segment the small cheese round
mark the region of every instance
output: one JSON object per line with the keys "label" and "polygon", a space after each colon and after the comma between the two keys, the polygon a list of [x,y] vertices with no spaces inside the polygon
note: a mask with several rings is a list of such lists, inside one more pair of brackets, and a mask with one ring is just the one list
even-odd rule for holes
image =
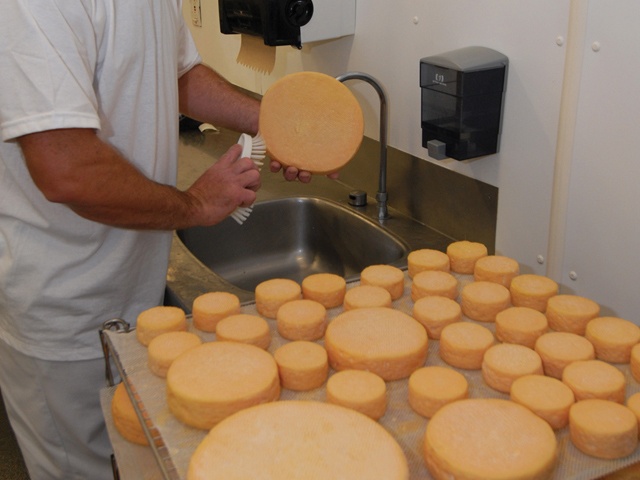
{"label": "small cheese round", "polygon": [[160,377],[165,378],[168,370],[172,362],[181,354],[201,344],[202,340],[199,336],[193,333],[185,331],[178,331],[174,332],[167,332],[156,337],[148,344],[148,365],[151,372]]}
{"label": "small cheese round", "polygon": [[636,381],[640,382],[640,344],[636,344],[631,350],[630,359],[630,369],[633,377]]}
{"label": "small cheese round", "polygon": [[194,300],[192,308],[193,324],[196,329],[206,332],[215,332],[219,321],[229,316],[240,312],[240,302],[237,296],[228,292],[219,291],[206,293],[199,296]]}
{"label": "small cheese round", "polygon": [[128,441],[139,445],[148,446],[149,444],[138,416],[123,383],[120,383],[116,388],[111,403],[111,411],[115,427],[122,437]]}
{"label": "small cheese round", "polygon": [[276,316],[277,329],[280,335],[284,338],[290,340],[306,340],[311,341],[321,339],[324,335],[327,323],[327,315],[326,308],[320,303],[316,301],[307,299],[297,299],[283,304],[278,310]]}
{"label": "small cheese round", "polygon": [[357,285],[347,290],[344,300],[344,309],[349,310],[358,308],[377,307],[392,307],[392,300],[390,292],[382,287],[370,285]]}
{"label": "small cheese round", "polygon": [[428,347],[428,338],[424,327],[410,316],[398,310],[387,308],[363,308],[343,312],[328,325],[325,336],[325,347],[328,353],[331,366],[337,370],[353,369],[368,370],[388,381],[405,378],[426,362]]}
{"label": "small cheese round", "polygon": [[462,311],[464,315],[473,320],[487,322],[494,322],[497,314],[510,306],[510,294],[508,289],[502,285],[493,282],[481,281],[470,283],[464,286],[461,293],[461,301]]}
{"label": "small cheese round", "polygon": [[319,302],[326,308],[334,308],[343,304],[344,298],[346,291],[346,282],[344,278],[338,275],[329,273],[319,273],[310,275],[304,278],[301,285],[303,298],[313,300]]}
{"label": "small cheese round", "polygon": [[510,307],[497,314],[495,319],[496,327],[496,338],[505,343],[513,343],[522,345],[533,349],[538,338],[548,331],[548,323],[545,315],[539,311],[526,307]]}
{"label": "small cheese round", "polygon": [[595,351],[593,345],[585,338],[576,334],[565,332],[549,332],[540,336],[536,342],[534,349],[540,356],[542,360],[545,374],[554,378],[561,379],[565,367],[571,363],[581,360],[590,360],[595,358]]}
{"label": "small cheese round", "polygon": [[516,276],[512,280],[509,288],[511,295],[511,301],[514,306],[528,307],[542,312],[546,312],[547,303],[549,299],[558,293],[559,287],[557,283],[550,278],[534,274],[524,274]]}
{"label": "small cheese round", "polygon": [[264,281],[257,285],[255,291],[255,305],[258,313],[263,316],[271,319],[275,319],[279,308],[284,304],[290,301],[302,298],[302,292],[300,284],[290,279],[278,278]]}
{"label": "small cheese round", "polygon": [[576,401],[572,390],[558,379],[542,375],[527,375],[517,379],[512,383],[510,391],[510,399],[528,408],[534,413],[544,420],[555,430],[561,429],[568,425],[570,408]]}
{"label": "small cheese round", "polygon": [[599,305],[595,302],[587,298],[575,295],[556,295],[548,299],[546,314],[550,327],[554,330],[575,333],[579,335],[584,335],[587,323],[591,320],[599,315],[600,309]]}
{"label": "small cheese round", "polygon": [[488,349],[483,357],[482,370],[482,376],[487,385],[494,389],[504,393],[509,393],[513,382],[517,379],[526,375],[543,375],[543,370],[542,361],[539,355],[533,350],[518,344],[510,344],[504,343],[495,345]]}
{"label": "small cheese round", "polygon": [[640,427],[640,392],[638,392],[633,394],[628,398],[626,402],[626,406],[632,411],[638,420]]}
{"label": "small cheese round", "polygon": [[443,296],[455,300],[458,295],[458,280],[452,274],[448,272],[432,270],[433,271],[423,271],[416,274],[413,278],[411,286],[411,297],[414,302],[422,298],[429,296]]}
{"label": "small cheese round", "polygon": [[476,261],[482,257],[487,256],[488,252],[486,246],[480,243],[463,240],[449,244],[446,252],[450,260],[450,265],[451,271],[462,274],[473,274]]}
{"label": "small cheese round", "polygon": [[619,403],[624,403],[625,397],[626,383],[624,374],[614,366],[600,360],[585,360],[571,363],[564,370],[562,377],[562,381],[570,387],[574,393],[576,401],[594,398],[613,401]]}
{"label": "small cheese round", "polygon": [[327,378],[328,372],[328,358],[326,350],[320,345],[313,342],[305,341],[294,341],[285,344],[277,349],[274,353],[274,357],[278,367],[282,387],[290,390],[299,391],[306,391],[315,389],[323,385]]}
{"label": "small cheese round", "polygon": [[408,272],[409,277],[412,278],[418,273],[422,271],[436,270],[448,272],[450,271],[450,261],[447,254],[438,250],[432,249],[421,249],[410,252],[407,258]]}
{"label": "small cheese round", "polygon": [[185,313],[181,308],[170,306],[156,306],[142,312],[138,315],[136,325],[136,339],[143,345],[148,346],[151,341],[154,338],[164,333],[172,331],[183,331],[187,330],[187,322]]}
{"label": "small cheese round", "polygon": [[271,354],[253,345],[231,342],[214,341],[205,343],[184,353],[174,360],[167,373],[167,403],[169,410],[178,420],[192,427],[208,430],[225,418],[241,410],[257,404],[278,400],[280,393],[280,383],[277,364]]}
{"label": "small cheese round", "polygon": [[389,291],[393,300],[399,299],[404,293],[404,272],[399,268],[389,265],[372,265],[362,270],[360,280],[362,285],[374,285],[382,287]]}
{"label": "small cheese round", "polygon": [[594,345],[596,358],[613,363],[630,363],[631,351],[634,346],[640,342],[640,327],[630,321],[616,317],[599,317],[589,321],[586,327],[585,337]]}
{"label": "small cheese round", "polygon": [[614,459],[626,457],[635,451],[638,443],[638,421],[630,409],[617,403],[600,399],[590,399],[577,402],[571,407],[569,424],[571,441],[581,452],[594,457],[606,459]]}
{"label": "small cheese round", "polygon": [[439,353],[442,360],[451,366],[463,369],[474,370],[479,370],[482,366],[482,362],[485,352],[493,345],[495,340],[493,334],[490,330],[483,326],[468,322],[457,322],[447,326],[441,331]]}
{"label": "small cheese round", "polygon": [[462,311],[459,303],[449,298],[441,296],[429,296],[418,299],[414,304],[412,312],[414,318],[424,326],[430,339],[439,339],[443,328],[448,325],[462,320]]}
{"label": "small cheese round", "polygon": [[223,319],[217,324],[216,331],[216,338],[220,341],[231,341],[250,344],[266,350],[269,346],[271,342],[271,334],[267,321],[261,317],[256,315],[239,313],[229,316]]}
{"label": "small cheese round", "polygon": [[343,370],[332,375],[327,382],[326,389],[326,396],[327,402],[343,406],[360,412],[375,420],[377,420],[383,416],[387,407],[387,395],[386,384],[382,378],[372,372],[360,370]]}
{"label": "small cheese round", "polygon": [[447,404],[462,399],[467,398],[469,387],[467,380],[462,374],[450,368],[435,366],[428,366],[416,370],[409,378],[409,393],[408,397],[411,408],[417,413],[427,418],[431,418],[438,410]]}
{"label": "small cheese round", "polygon": [[558,445],[555,434],[549,425],[526,408],[512,401],[500,399],[478,399],[461,400],[447,405],[436,412],[427,425],[423,446],[424,458],[429,471],[435,479],[492,480],[518,479],[539,480],[550,478],[556,465]]}
{"label": "small cheese round", "polygon": [[474,281],[488,281],[500,284],[508,288],[513,278],[519,274],[519,263],[514,259],[509,257],[497,255],[489,255],[478,259],[475,264],[474,269]]}
{"label": "small cheese round", "polygon": [[192,455],[187,474],[187,480],[207,480],[212,478],[230,480],[262,479],[267,480],[289,480],[294,479],[317,480],[336,479],[409,480],[408,462],[400,446],[391,434],[377,422],[351,409],[323,402],[309,401],[280,401],[250,408],[230,417],[211,430]]}

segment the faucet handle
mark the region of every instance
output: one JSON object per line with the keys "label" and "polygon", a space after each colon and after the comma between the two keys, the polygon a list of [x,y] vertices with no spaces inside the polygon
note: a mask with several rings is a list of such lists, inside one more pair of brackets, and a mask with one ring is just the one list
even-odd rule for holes
{"label": "faucet handle", "polygon": [[367,195],[365,191],[359,190],[354,190],[349,193],[349,204],[353,206],[363,206],[367,205]]}

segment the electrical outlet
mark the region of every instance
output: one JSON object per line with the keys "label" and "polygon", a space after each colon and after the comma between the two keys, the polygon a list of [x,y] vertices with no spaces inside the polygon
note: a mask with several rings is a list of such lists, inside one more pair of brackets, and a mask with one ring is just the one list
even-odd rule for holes
{"label": "electrical outlet", "polygon": [[201,2],[200,0],[190,0],[191,8],[191,14],[192,22],[194,26],[201,27],[202,25]]}

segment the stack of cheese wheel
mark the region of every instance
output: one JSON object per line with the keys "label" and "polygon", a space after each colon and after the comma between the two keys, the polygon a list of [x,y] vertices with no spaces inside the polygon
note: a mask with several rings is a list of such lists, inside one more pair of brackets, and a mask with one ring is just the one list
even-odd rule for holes
{"label": "stack of cheese wheel", "polygon": [[329,273],[320,273],[307,276],[303,280],[301,285],[303,298],[313,300],[318,302],[326,308],[332,308],[337,307],[343,304],[344,298],[346,291],[346,282],[344,278],[338,275]]}
{"label": "stack of cheese wheel", "polygon": [[509,288],[513,278],[519,274],[519,265],[517,261],[509,257],[496,255],[492,255],[479,258],[474,265],[474,281],[488,281],[497,283]]}
{"label": "stack of cheese wheel", "polygon": [[563,370],[562,381],[570,387],[574,393],[576,400],[580,401],[585,399],[596,398],[613,401],[619,403],[624,403],[626,390],[626,381],[623,373],[612,365],[600,360],[587,360],[583,361],[577,361],[570,364]]}
{"label": "stack of cheese wheel", "polygon": [[598,316],[600,311],[599,305],[595,302],[587,298],[575,295],[557,295],[549,298],[546,309],[546,315],[550,326],[553,330],[575,333],[579,335],[584,335],[587,323]]}
{"label": "stack of cheese wheel", "polygon": [[148,366],[153,373],[158,376],[164,378],[171,364],[181,354],[201,344],[202,340],[194,333],[183,331],[168,332],[154,338],[148,345]]}
{"label": "stack of cheese wheel", "polygon": [[411,289],[411,297],[414,302],[426,296],[442,296],[453,299],[456,299],[458,295],[458,280],[450,273],[442,271],[433,270],[431,271],[423,271],[416,274],[413,278]]}
{"label": "stack of cheese wheel", "polygon": [[542,361],[539,355],[532,349],[516,344],[508,344],[504,343],[495,345],[488,349],[483,357],[482,370],[482,375],[485,382],[492,388],[504,393],[510,393],[512,383],[517,379],[526,375],[543,375],[543,370]]}
{"label": "stack of cheese wheel", "polygon": [[526,307],[510,307],[498,313],[495,318],[496,328],[495,333],[497,339],[505,343],[511,343],[520,344],[533,349],[538,338],[548,331],[548,322],[546,316],[542,313],[536,310]]}
{"label": "stack of cheese wheel", "polygon": [[270,319],[275,319],[279,308],[286,303],[301,298],[302,294],[301,286],[293,280],[281,278],[277,278],[264,281],[257,285],[255,291],[255,305],[258,313]]}
{"label": "stack of cheese wheel", "polygon": [[494,322],[497,314],[510,306],[510,294],[508,289],[504,286],[497,283],[485,281],[477,281],[464,286],[461,293],[461,301],[462,311],[464,315],[473,320],[487,322]]}
{"label": "stack of cheese wheel", "polygon": [[278,332],[283,338],[291,340],[306,340],[308,341],[317,340],[323,337],[327,323],[327,315],[326,308],[320,303],[316,301],[308,299],[297,299],[283,304],[278,310],[276,316],[276,320]]}
{"label": "stack of cheese wheel", "polygon": [[451,366],[464,369],[475,370],[481,369],[483,358],[485,353],[495,342],[494,335],[490,330],[483,326],[468,322],[456,322],[445,327],[441,332],[439,353],[442,360]]}
{"label": "stack of cheese wheel", "polygon": [[640,342],[640,327],[627,320],[615,317],[601,317],[590,320],[586,327],[585,336],[594,346],[596,358],[613,363],[630,363],[631,351],[634,346]]}
{"label": "stack of cheese wheel", "polygon": [[427,418],[431,418],[438,410],[447,404],[467,397],[469,388],[466,378],[458,372],[449,368],[437,366],[429,366],[420,368],[411,374],[408,385],[409,391],[408,399],[411,407],[415,412]]}
{"label": "stack of cheese wheel", "polygon": [[278,367],[282,387],[292,390],[299,391],[305,391],[317,388],[324,384],[327,378],[328,372],[328,358],[327,353],[323,347],[317,343],[306,341],[292,341],[278,348],[274,353],[274,357]]}
{"label": "stack of cheese wheel", "polygon": [[542,375],[526,375],[517,379],[512,383],[510,391],[510,399],[528,408],[534,413],[544,420],[555,430],[561,429],[568,425],[570,408],[576,401],[572,390],[558,379]]}
{"label": "stack of cheese wheel", "polygon": [[136,333],[136,337],[141,344],[147,346],[156,337],[164,333],[174,331],[183,331],[187,330],[187,322],[185,313],[181,308],[170,306],[155,306],[140,313],[137,318]]}
{"label": "stack of cheese wheel", "polygon": [[407,258],[408,274],[411,279],[418,273],[424,271],[436,270],[448,272],[450,271],[450,261],[447,254],[438,250],[430,249],[421,249],[410,252]]}
{"label": "stack of cheese wheel", "polygon": [[404,290],[404,272],[399,268],[389,265],[372,265],[362,270],[360,280],[362,285],[373,285],[382,287],[389,291],[392,300],[396,300],[403,296]]}
{"label": "stack of cheese wheel", "polygon": [[349,310],[358,308],[377,307],[392,307],[392,300],[390,292],[382,287],[370,285],[358,285],[347,290],[344,299],[344,309]]}
{"label": "stack of cheese wheel", "polygon": [[121,383],[116,387],[111,404],[111,412],[116,429],[127,441],[140,445],[147,446],[148,442],[142,426],[123,383]]}
{"label": "stack of cheese wheel", "polygon": [[595,359],[595,351],[593,345],[585,338],[576,334],[565,332],[549,332],[540,336],[535,344],[535,350],[541,357],[545,374],[554,378],[561,379],[564,370],[566,366],[576,361]]}
{"label": "stack of cheese wheel", "polygon": [[412,312],[414,318],[424,326],[430,339],[440,339],[441,331],[448,325],[462,320],[462,311],[459,303],[447,297],[439,296],[429,296],[418,299],[414,304]]}
{"label": "stack of cheese wheel", "polygon": [[540,275],[530,274],[517,275],[512,280],[509,288],[511,295],[511,301],[514,306],[528,307],[543,312],[547,310],[547,303],[550,298],[557,295],[559,287],[557,283],[551,279]]}
{"label": "stack of cheese wheel", "polygon": [[193,303],[192,310],[193,324],[196,329],[207,332],[215,332],[219,321],[229,316],[240,312],[240,302],[237,296],[228,292],[219,291],[217,292],[209,292],[201,295],[196,298]]}
{"label": "stack of cheese wheel", "polygon": [[473,274],[474,272],[476,261],[482,257],[487,256],[488,252],[486,246],[480,243],[463,240],[449,244],[446,252],[450,260],[450,268],[452,272],[463,274]]}
{"label": "stack of cheese wheel", "polygon": [[386,384],[382,378],[372,372],[361,370],[343,370],[332,375],[327,382],[326,391],[326,398],[328,402],[356,410],[375,420],[377,420],[383,416],[387,407],[387,397]]}
{"label": "stack of cheese wheel", "polygon": [[266,350],[269,346],[271,342],[271,335],[268,323],[260,316],[250,314],[241,313],[227,316],[219,322],[216,327],[216,338],[220,341],[231,341],[250,344]]}

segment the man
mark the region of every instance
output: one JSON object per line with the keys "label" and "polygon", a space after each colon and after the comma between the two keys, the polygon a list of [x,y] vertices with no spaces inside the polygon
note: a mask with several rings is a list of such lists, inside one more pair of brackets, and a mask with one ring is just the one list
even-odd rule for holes
{"label": "man", "polygon": [[[261,181],[253,161],[240,157],[240,146],[233,146],[186,191],[175,189],[179,114],[251,134],[257,133],[259,102],[237,91],[212,70],[203,65],[182,17],[181,0],[2,0],[0,10],[0,389],[32,479],[95,480],[113,478],[108,458],[111,452],[99,404],[99,390],[104,384],[103,362],[98,333],[103,321],[117,317],[134,322],[139,312],[162,302],[172,229],[219,223],[237,207],[252,205]],[[309,173],[285,170],[285,178],[309,181]],[[272,172],[281,167],[273,162]]]}

